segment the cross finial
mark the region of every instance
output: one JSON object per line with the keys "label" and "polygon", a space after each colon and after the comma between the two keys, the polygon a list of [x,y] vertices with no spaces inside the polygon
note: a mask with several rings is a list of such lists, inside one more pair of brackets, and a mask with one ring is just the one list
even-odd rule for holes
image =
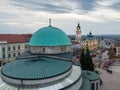
{"label": "cross finial", "polygon": [[51,26],[51,18],[49,18],[49,26]]}
{"label": "cross finial", "polygon": [[78,21],[78,26],[80,26],[79,22]]}

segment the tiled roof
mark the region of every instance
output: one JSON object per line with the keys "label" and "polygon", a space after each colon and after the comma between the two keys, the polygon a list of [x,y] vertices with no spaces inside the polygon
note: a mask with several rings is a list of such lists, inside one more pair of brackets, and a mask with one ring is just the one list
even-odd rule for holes
{"label": "tiled roof", "polygon": [[71,43],[74,44],[80,44],[80,42],[73,40],[71,40]]}
{"label": "tiled roof", "polygon": [[83,78],[85,78],[91,81],[94,81],[100,79],[99,75],[92,71],[83,70],[82,72]]}
{"label": "tiled roof", "polygon": [[33,36],[32,36],[30,40],[29,45],[34,46],[57,46],[70,45],[71,44],[70,40],[66,34],[60,29],[52,26],[47,26],[49,27],[44,27],[39,29],[39,30],[35,32]]}
{"label": "tiled roof", "polygon": [[22,43],[29,42],[30,37],[31,39],[32,34],[0,34],[0,41],[7,41],[7,43]]}
{"label": "tiled roof", "polygon": [[68,61],[59,60],[50,58],[40,57],[42,58],[39,58],[35,60],[31,59],[32,60],[16,60],[12,62],[7,64],[1,69],[3,74],[7,76],[12,78],[23,79],[40,79],[47,78],[62,74],[67,71],[72,67],[72,62]]}
{"label": "tiled roof", "polygon": [[119,40],[116,44],[115,42],[115,47],[120,47],[120,43]]}

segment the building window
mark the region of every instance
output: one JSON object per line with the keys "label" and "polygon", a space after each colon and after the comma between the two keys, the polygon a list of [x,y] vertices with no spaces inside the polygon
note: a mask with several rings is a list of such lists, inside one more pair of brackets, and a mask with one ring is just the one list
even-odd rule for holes
{"label": "building window", "polygon": [[18,52],[18,57],[20,54],[20,52]]}
{"label": "building window", "polygon": [[25,49],[27,49],[27,45],[25,45]]}
{"label": "building window", "polygon": [[8,51],[10,51],[10,47],[8,47]]}
{"label": "building window", "polygon": [[43,52],[45,52],[45,48],[43,48]]}
{"label": "building window", "polygon": [[20,46],[18,46],[18,50],[20,50]]}
{"label": "building window", "polygon": [[13,53],[13,57],[16,57],[16,55],[17,54]]}
{"label": "building window", "polygon": [[95,85],[96,84],[92,83],[91,90],[95,90]]}
{"label": "building window", "polygon": [[13,50],[16,50],[15,46],[14,45]]}
{"label": "building window", "polygon": [[3,60],[5,58],[5,54],[3,54]]}
{"label": "building window", "polygon": [[2,51],[5,52],[5,47],[4,48],[3,46]]}
{"label": "building window", "polygon": [[11,54],[8,54],[8,58],[12,57],[11,56]]}
{"label": "building window", "polygon": [[61,49],[62,53],[64,50],[63,46]]}
{"label": "building window", "polygon": [[97,81],[96,86],[96,90],[98,90],[98,85],[99,85]]}

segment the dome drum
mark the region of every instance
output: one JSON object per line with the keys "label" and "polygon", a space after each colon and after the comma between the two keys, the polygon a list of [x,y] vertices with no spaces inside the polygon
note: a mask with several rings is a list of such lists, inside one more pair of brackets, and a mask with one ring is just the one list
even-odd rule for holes
{"label": "dome drum", "polygon": [[44,79],[46,78],[42,79],[32,79],[34,80],[30,79],[32,80],[28,79],[24,80],[25,79],[20,79],[8,77],[2,74],[1,75],[2,80],[8,84],[14,86],[18,86],[22,84],[25,86],[23,87],[32,86],[42,86],[40,87],[44,86],[43,87],[51,84],[52,82],[54,84],[60,82],[61,81],[70,75],[72,71],[72,68],[66,72],[65,73],[54,77],[48,78]]}
{"label": "dome drum", "polygon": [[[4,68],[1,69],[1,76],[4,82],[5,82],[11,85],[16,85],[14,86],[24,84],[25,86],[29,85],[28,86],[32,85],[37,86],[35,85],[40,85],[44,84],[44,85],[48,83],[52,83],[52,82],[56,81],[56,82],[61,80],[65,78],[70,75],[70,74],[72,70],[72,62],[70,61],[64,61],[59,59],[44,57],[40,57],[42,58],[39,58],[35,60],[32,59],[28,60],[30,59],[24,60],[17,60],[8,64],[5,65]],[[17,68],[14,67],[18,66],[17,67]],[[53,66],[55,67],[52,67]]]}
{"label": "dome drum", "polygon": [[64,46],[66,45],[62,46],[50,46],[52,47],[39,46],[35,47],[37,46],[29,46],[29,51],[33,54],[57,54],[62,53],[71,52],[71,46],[69,45]]}
{"label": "dome drum", "polygon": [[[22,79],[13,79],[13,78],[9,78],[10,77],[4,76],[3,74],[1,76],[4,82],[8,83],[6,85],[10,85],[9,88],[14,87],[14,89],[16,89],[17,90],[19,86],[22,89],[23,88],[27,90],[31,88],[32,90],[34,89],[34,90],[36,89],[36,90],[38,90],[38,89],[41,90],[41,89],[48,89],[48,88],[53,87],[53,88],[56,88],[57,87],[57,89],[54,90],[60,90],[63,89],[64,90],[65,89],[65,90],[78,90],[81,86],[82,85],[81,68],[79,66],[72,66],[72,68],[63,74],[61,74],[60,76],[53,77],[53,80],[51,78],[52,82],[47,79],[41,79],[41,80],[37,80],[37,79],[36,80],[22,80]],[[60,84],[63,86],[60,86]],[[44,80],[46,80],[45,82]],[[5,87],[8,88],[8,87]],[[33,89],[32,89],[33,86]],[[9,90],[9,89],[6,89]],[[75,74],[75,73],[77,73]],[[37,89],[36,88],[37,88]]]}

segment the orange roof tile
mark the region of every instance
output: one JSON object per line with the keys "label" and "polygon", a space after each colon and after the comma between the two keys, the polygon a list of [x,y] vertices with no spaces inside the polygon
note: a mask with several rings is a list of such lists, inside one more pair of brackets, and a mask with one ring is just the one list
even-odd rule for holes
{"label": "orange roof tile", "polygon": [[0,34],[0,41],[7,41],[9,43],[22,43],[29,42],[30,37],[31,39],[32,34]]}

